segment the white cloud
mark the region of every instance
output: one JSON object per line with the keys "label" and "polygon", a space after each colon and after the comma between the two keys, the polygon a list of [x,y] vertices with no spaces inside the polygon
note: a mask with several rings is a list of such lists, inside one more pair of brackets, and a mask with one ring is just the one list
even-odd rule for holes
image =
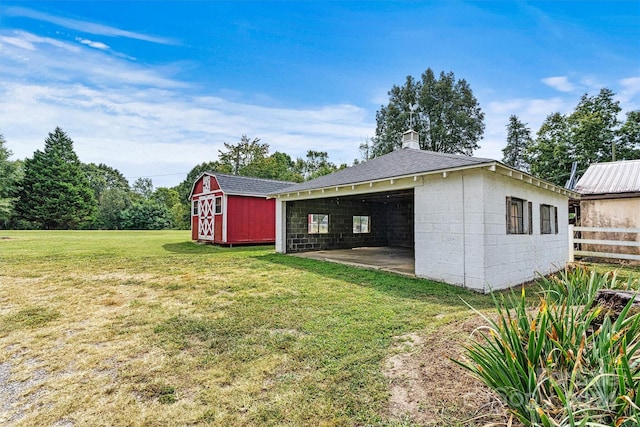
{"label": "white cloud", "polygon": [[[618,96],[624,109],[638,109],[640,105],[640,76],[636,76],[622,79],[618,82],[620,86],[620,91],[618,92]],[[635,104],[635,107],[632,105]]]}
{"label": "white cloud", "polygon": [[37,45],[47,45],[74,52],[79,52],[78,47],[49,37],[42,37],[23,31],[15,31],[8,35],[0,35],[0,42],[8,43],[13,46],[32,51],[37,50]]}
{"label": "white cloud", "polygon": [[4,36],[0,36],[0,48],[3,43],[9,44],[23,49],[30,50],[35,50],[34,44],[27,40],[23,38],[17,37]]}
{"label": "white cloud", "polygon": [[[12,43],[0,44],[0,55],[4,58],[0,63],[0,75],[6,74],[14,77],[45,80],[53,82],[82,82],[98,85],[142,85],[151,87],[170,88],[187,87],[186,83],[170,78],[168,70],[161,67],[151,68],[129,62],[124,58],[115,58],[106,55],[102,49],[86,49],[87,43],[80,45],[73,43],[42,37],[23,31],[16,31],[7,36],[0,33],[0,41],[8,37],[12,38]],[[15,67],[20,68],[20,72],[10,70]]]}
{"label": "white cloud", "polygon": [[507,124],[511,115],[515,115],[530,128],[533,138],[547,116],[555,112],[567,113],[574,106],[572,99],[566,99],[558,97],[533,99],[527,98],[521,98],[498,100],[488,100],[484,102],[480,99],[481,105],[487,105],[484,109],[485,115],[485,129],[484,138],[480,142],[481,148],[473,154],[477,156],[501,160],[503,156],[502,149],[506,146],[507,132]]}
{"label": "white cloud", "polygon": [[76,38],[76,41],[80,42],[80,43],[88,46],[91,47],[102,50],[108,50],[109,46],[105,44],[100,42],[96,42],[88,39]]}
{"label": "white cloud", "polygon": [[[0,65],[0,128],[16,158],[30,157],[35,150],[42,149],[46,135],[59,125],[73,140],[76,151],[83,162],[105,163],[120,170],[127,177],[152,176],[155,186],[172,186],[183,180],[189,170],[198,163],[215,160],[224,142],[236,143],[244,133],[270,145],[271,152],[282,151],[294,157],[304,157],[309,149],[327,151],[331,161],[351,163],[358,155],[358,144],[375,129],[365,110],[350,104],[309,106],[305,108],[274,107],[267,99],[260,103],[239,101],[241,94],[236,93],[233,101],[212,94],[196,93],[185,83],[171,77],[170,67],[152,69],[89,47],[88,43],[51,43],[27,33],[20,33],[17,43],[0,46],[0,55],[4,58]],[[22,41],[31,43],[33,49],[28,50],[21,46]]]}
{"label": "white cloud", "polygon": [[558,76],[554,77],[550,77],[544,78],[541,81],[545,84],[559,91],[564,92],[570,92],[575,90],[576,86],[570,82],[567,76]]}
{"label": "white cloud", "polygon": [[[183,172],[184,176],[168,177],[162,181],[172,185],[179,182],[193,166],[204,161],[215,160],[224,142],[236,143],[242,134],[260,138],[270,145],[271,151],[283,151],[294,157],[304,157],[308,149],[328,151],[332,161],[350,163],[357,155],[357,147],[362,137],[370,131],[372,124],[366,122],[364,111],[354,106],[346,105],[312,107],[305,109],[274,108],[231,102],[212,97],[201,98],[188,96],[172,91],[147,89],[125,90],[111,88],[104,90],[77,84],[61,84],[54,88],[48,86],[17,83],[2,83],[0,87],[0,114],[7,120],[2,130],[16,158],[28,157],[37,149],[41,149],[45,136],[57,126],[62,127],[75,142],[76,150],[83,162],[100,162],[127,169],[121,170],[126,176],[139,176],[143,170],[152,175]],[[156,185],[163,185],[155,179]]]}
{"label": "white cloud", "polygon": [[120,37],[145,41],[160,44],[177,44],[176,41],[166,38],[158,37],[130,31],[91,22],[60,17],[29,9],[20,7],[10,7],[5,10],[6,15],[25,17],[46,22],[67,28],[91,34],[113,37]]}

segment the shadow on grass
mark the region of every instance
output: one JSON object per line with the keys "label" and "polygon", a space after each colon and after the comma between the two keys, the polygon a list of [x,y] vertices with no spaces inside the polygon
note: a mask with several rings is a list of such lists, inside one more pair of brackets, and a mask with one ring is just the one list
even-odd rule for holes
{"label": "shadow on grass", "polygon": [[169,243],[162,245],[163,249],[169,252],[180,254],[208,254],[220,252],[224,253],[233,252],[258,252],[273,249],[273,245],[251,245],[221,246],[207,243],[203,243],[192,241],[184,241],[186,242],[174,243]]}
{"label": "shadow on grass", "polygon": [[466,306],[465,302],[477,309],[485,309],[495,307],[490,295],[484,295],[459,287],[431,280],[406,277],[393,273],[348,266],[336,263],[296,257],[288,255],[274,253],[254,257],[259,260],[292,268],[323,276],[332,279],[340,280],[386,293],[394,297],[400,298],[421,300],[453,306]]}

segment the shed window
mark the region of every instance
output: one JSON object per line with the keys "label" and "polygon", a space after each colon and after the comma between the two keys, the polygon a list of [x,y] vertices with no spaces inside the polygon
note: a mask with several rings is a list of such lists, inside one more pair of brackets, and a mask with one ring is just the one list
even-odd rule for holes
{"label": "shed window", "polygon": [[221,214],[222,212],[222,197],[216,197],[215,200],[215,214]]}
{"label": "shed window", "polygon": [[532,234],[533,229],[532,224],[532,203],[525,200],[513,197],[506,197],[506,222],[507,226],[506,229],[507,234]]}
{"label": "shed window", "polygon": [[194,216],[198,216],[199,214],[198,207],[199,205],[198,200],[193,200],[192,203],[192,215]]}
{"label": "shed window", "polygon": [[371,232],[370,231],[370,216],[353,216],[353,234],[367,233]]}
{"label": "shed window", "polygon": [[558,234],[557,217],[557,208],[551,205],[541,204],[540,207],[540,230],[541,234]]}
{"label": "shed window", "polygon": [[329,230],[329,214],[308,214],[308,234],[327,234]]}

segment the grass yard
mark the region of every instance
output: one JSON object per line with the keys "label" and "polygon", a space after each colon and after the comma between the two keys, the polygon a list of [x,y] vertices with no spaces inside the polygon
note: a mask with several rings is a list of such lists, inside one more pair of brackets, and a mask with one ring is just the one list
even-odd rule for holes
{"label": "grass yard", "polygon": [[[472,315],[462,299],[480,309],[494,308],[491,298],[433,282],[275,254],[272,246],[223,248],[192,243],[187,231],[146,232],[88,231],[43,232],[0,231],[0,424],[37,426],[310,425],[411,425],[411,420],[390,416],[390,380],[384,375],[385,365],[416,334],[426,338],[428,352],[439,360],[459,346],[460,331],[453,327]],[[451,403],[440,409],[440,419],[432,425],[459,425],[474,412]],[[434,364],[436,360],[420,361],[422,367]],[[460,381],[455,375],[445,381]]]}

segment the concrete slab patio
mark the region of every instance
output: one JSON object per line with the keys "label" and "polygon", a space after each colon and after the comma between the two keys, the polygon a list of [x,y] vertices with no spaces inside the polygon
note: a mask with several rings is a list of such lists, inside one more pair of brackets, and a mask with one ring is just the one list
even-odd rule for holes
{"label": "concrete slab patio", "polygon": [[415,261],[414,250],[409,248],[389,247],[359,247],[351,249],[327,250],[305,252],[290,254],[293,256],[301,257],[337,263],[364,268],[386,271],[411,277],[415,277]]}

